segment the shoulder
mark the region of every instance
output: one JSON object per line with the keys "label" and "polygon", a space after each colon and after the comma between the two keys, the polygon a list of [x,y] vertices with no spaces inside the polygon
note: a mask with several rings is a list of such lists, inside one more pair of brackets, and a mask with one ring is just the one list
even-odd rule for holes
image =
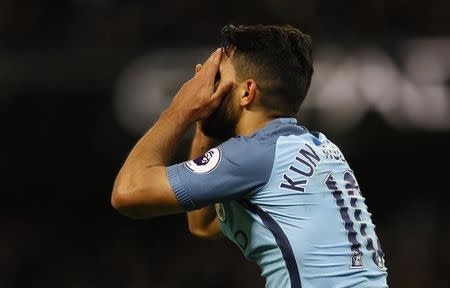
{"label": "shoulder", "polygon": [[262,155],[263,152],[274,151],[276,144],[280,137],[285,136],[298,136],[308,134],[306,128],[292,125],[292,122],[283,122],[279,121],[274,121],[262,129],[249,136],[240,136],[234,137],[223,143],[219,147],[224,150],[230,155],[238,155],[247,154],[250,156],[271,156],[269,155]]}
{"label": "shoulder", "polygon": [[275,153],[276,137],[266,138],[268,139],[262,139],[256,135],[253,135],[249,137],[243,136],[239,136],[232,138],[218,146],[221,156],[236,164],[248,166],[261,165],[272,165]]}

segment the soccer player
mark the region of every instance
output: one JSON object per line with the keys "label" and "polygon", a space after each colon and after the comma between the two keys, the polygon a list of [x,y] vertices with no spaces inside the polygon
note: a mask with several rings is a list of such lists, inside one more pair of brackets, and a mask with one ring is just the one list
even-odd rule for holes
{"label": "soccer player", "polygon": [[[131,218],[146,218],[175,213],[188,212],[189,229],[195,235],[206,238],[214,238],[222,233],[237,245],[246,257],[259,265],[266,280],[266,287],[274,288],[387,287],[387,274],[382,250],[356,178],[339,148],[321,133],[311,132],[296,123],[295,116],[308,91],[313,71],[310,36],[290,26],[230,26],[222,28],[223,48],[214,52],[204,64],[196,66],[196,75],[182,86],[167,110],[162,113],[159,119],[134,147],[116,178],[111,199],[113,207]],[[189,126],[195,123],[196,130],[191,149],[192,160],[167,167],[177,145]],[[215,147],[216,140],[224,143]]]}

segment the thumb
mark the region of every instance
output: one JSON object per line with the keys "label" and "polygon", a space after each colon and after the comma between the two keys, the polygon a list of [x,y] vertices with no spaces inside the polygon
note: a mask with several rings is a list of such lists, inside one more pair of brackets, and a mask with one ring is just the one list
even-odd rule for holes
{"label": "thumb", "polygon": [[214,93],[212,94],[211,99],[215,100],[217,99],[221,99],[222,97],[227,95],[231,90],[233,86],[233,82],[231,81],[226,81],[228,82],[224,82],[220,83],[218,87]]}
{"label": "thumb", "polygon": [[196,74],[201,70],[202,66],[201,64],[197,64],[195,67],[195,74]]}

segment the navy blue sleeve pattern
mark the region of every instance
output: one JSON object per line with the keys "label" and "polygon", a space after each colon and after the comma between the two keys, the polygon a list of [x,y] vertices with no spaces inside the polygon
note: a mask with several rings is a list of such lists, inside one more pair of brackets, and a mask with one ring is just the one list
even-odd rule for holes
{"label": "navy blue sleeve pattern", "polygon": [[180,205],[187,211],[197,209],[220,202],[225,200],[236,199],[244,196],[263,187],[267,182],[271,174],[275,152],[275,143],[264,143],[253,138],[241,137],[235,137],[225,142],[219,146],[210,150],[203,155],[195,159],[167,167],[167,173],[169,181]]}

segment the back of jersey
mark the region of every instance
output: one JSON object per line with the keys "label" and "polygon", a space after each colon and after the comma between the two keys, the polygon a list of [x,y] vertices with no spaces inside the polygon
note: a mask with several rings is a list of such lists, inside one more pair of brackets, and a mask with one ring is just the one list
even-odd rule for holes
{"label": "back of jersey", "polygon": [[247,199],[248,205],[258,207],[278,224],[290,246],[285,253],[294,255],[283,255],[291,274],[299,274],[291,276],[291,283],[296,276],[296,282],[302,287],[387,287],[386,280],[387,275],[382,251],[369,213],[357,181],[353,172],[338,147],[328,140],[322,133],[305,133],[300,135],[281,136],[277,139],[273,166],[271,176],[263,189],[249,195]]}
{"label": "back of jersey", "polygon": [[168,167],[167,172],[172,187],[181,206],[188,211],[216,203],[217,214],[223,234],[238,245],[246,257],[260,265],[267,288],[282,288],[387,287],[383,254],[369,214],[354,174],[339,149],[322,134],[310,133],[304,128],[297,126],[294,118],[277,118],[252,135],[234,137],[196,159]]}

